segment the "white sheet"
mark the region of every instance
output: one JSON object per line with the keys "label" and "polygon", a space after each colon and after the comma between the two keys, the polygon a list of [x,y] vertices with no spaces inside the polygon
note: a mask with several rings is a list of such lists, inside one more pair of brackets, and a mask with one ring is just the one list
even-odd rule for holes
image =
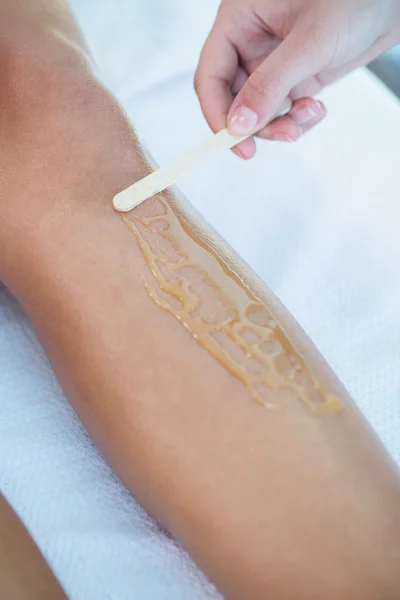
{"label": "white sheet", "polygon": [[[181,187],[195,205],[275,290],[309,333],[371,421],[395,459],[400,463],[400,284],[397,271],[400,257],[399,224],[400,111],[398,101],[367,73],[361,70],[324,94],[331,115],[324,125],[295,145],[260,144],[258,158],[247,165],[228,154],[182,180]],[[89,440],[66,401],[24,315],[8,293],[0,289],[0,488],[23,518],[73,600],[213,600],[219,596],[174,542],[163,535],[120,485]],[[192,3],[185,0],[73,0],[107,84],[119,95],[156,160],[163,162],[208,135],[191,86],[197,56],[217,5],[215,0]]]}

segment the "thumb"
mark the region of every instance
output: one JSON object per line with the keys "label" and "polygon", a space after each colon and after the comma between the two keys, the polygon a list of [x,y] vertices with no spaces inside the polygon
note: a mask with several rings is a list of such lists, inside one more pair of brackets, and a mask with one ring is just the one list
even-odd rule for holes
{"label": "thumb", "polygon": [[279,109],[285,98],[294,87],[306,79],[313,76],[322,68],[321,61],[321,54],[318,50],[318,44],[314,43],[315,38],[308,33],[302,36],[302,32],[299,28],[292,31],[287,37],[259,66],[248,79],[236,97],[228,114],[228,126],[231,132],[237,135],[249,135],[260,130],[269,122]]}

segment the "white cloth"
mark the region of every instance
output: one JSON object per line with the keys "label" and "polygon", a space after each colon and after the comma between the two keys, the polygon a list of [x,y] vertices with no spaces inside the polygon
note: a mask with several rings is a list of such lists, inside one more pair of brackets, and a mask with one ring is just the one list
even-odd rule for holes
{"label": "white cloth", "polygon": [[[257,158],[246,165],[228,153],[182,180],[181,187],[193,203],[274,289],[314,340],[361,407],[396,460],[400,463],[400,285],[398,274],[400,251],[399,167],[400,163],[400,114],[398,101],[368,73],[361,70],[324,94],[331,118],[297,145],[260,144]],[[24,314],[4,289],[0,291],[0,488],[23,518],[72,600],[206,600],[220,597],[178,546],[157,528],[115,478],[86,435],[62,393]],[[200,113],[191,85],[198,53],[216,9],[217,1],[157,0],[74,0],[73,3],[107,83],[120,97],[154,157],[161,162],[194,145],[209,133]]]}

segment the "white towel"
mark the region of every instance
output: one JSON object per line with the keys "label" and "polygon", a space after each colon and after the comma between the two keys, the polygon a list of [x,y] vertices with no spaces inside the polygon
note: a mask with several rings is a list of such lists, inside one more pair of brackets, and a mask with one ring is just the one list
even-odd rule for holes
{"label": "white towel", "polygon": [[[297,145],[259,144],[259,156],[247,165],[228,153],[181,180],[181,187],[191,201],[274,289],[314,340],[361,407],[396,460],[400,463],[400,285],[398,274],[400,251],[400,212],[399,205],[400,125],[398,101],[370,75],[361,70],[324,94],[331,118]],[[65,399],[25,316],[4,288],[0,292],[0,489],[23,518],[72,600],[203,600],[220,598],[176,543],[164,535],[127,493],[94,448]],[[73,4],[91,44],[106,83],[120,97],[154,157],[161,163],[195,144],[209,134],[191,89],[197,56],[218,4],[215,0],[192,3],[185,0],[73,0]]]}

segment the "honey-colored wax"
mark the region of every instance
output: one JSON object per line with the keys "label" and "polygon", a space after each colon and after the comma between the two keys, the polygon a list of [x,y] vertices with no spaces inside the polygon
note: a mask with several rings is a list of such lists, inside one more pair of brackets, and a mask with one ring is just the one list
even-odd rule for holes
{"label": "honey-colored wax", "polygon": [[245,385],[251,397],[263,407],[276,408],[288,402],[302,402],[305,407],[315,413],[339,413],[343,408],[337,396],[324,388],[295,348],[272,312],[257,296],[234,272],[194,230],[178,211],[174,211],[165,196],[158,194],[121,218],[135,235],[137,242],[152,275],[144,284],[149,295],[160,308],[172,314],[209,353]]}

